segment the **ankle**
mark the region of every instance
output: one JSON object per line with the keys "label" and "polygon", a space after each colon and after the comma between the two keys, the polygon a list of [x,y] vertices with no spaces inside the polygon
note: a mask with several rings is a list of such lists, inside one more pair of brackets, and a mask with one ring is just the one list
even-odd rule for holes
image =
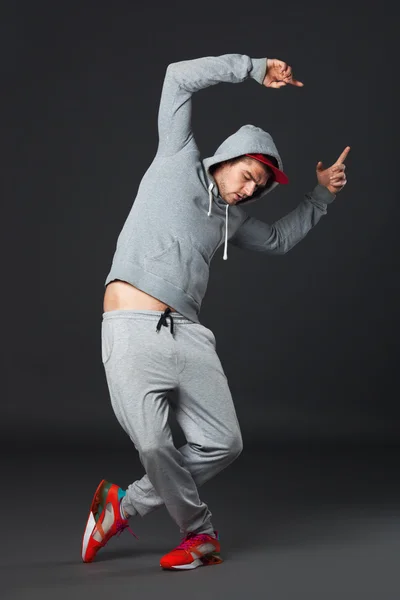
{"label": "ankle", "polygon": [[120,504],[119,502],[120,514],[121,518],[125,520],[129,519],[131,515],[128,514],[124,508],[123,504],[123,500],[125,499],[121,499]]}
{"label": "ankle", "polygon": [[120,504],[120,514],[122,518],[126,520],[132,517],[132,516],[136,516],[137,512],[131,505],[127,508],[126,505],[126,498],[125,496],[121,499]]}

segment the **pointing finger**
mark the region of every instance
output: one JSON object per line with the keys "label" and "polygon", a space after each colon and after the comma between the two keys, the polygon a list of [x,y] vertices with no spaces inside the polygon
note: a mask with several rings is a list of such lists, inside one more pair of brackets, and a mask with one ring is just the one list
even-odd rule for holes
{"label": "pointing finger", "polygon": [[291,84],[298,87],[303,87],[304,85],[305,84],[297,80],[292,78],[292,80],[288,82]]}
{"label": "pointing finger", "polygon": [[303,87],[304,85],[303,83],[295,79],[294,80],[293,73],[291,72],[289,73],[284,75],[284,78],[288,84],[294,85],[299,87]]}
{"label": "pointing finger", "polygon": [[339,157],[337,161],[336,160],[336,164],[340,164],[343,163],[347,156],[350,150],[350,148],[351,147],[347,146]]}

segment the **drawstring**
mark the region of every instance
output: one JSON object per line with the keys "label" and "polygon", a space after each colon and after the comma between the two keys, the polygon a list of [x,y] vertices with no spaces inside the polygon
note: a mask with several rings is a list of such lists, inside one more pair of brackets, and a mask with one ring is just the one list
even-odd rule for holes
{"label": "drawstring", "polygon": [[226,260],[228,259],[227,251],[228,237],[228,214],[229,204],[227,204],[226,207],[226,218],[225,216],[226,221],[225,234],[225,239],[224,252],[223,259]]}
{"label": "drawstring", "polygon": [[168,326],[167,319],[168,315],[171,321],[171,333],[173,336],[173,319],[171,315],[169,314],[172,312],[170,308],[168,307],[167,307],[164,312],[161,316],[156,327],[157,334],[160,330],[162,325],[164,326]]}
{"label": "drawstring", "polygon": [[209,207],[208,216],[211,216],[212,208],[212,195],[213,183],[210,183],[209,188],[208,186],[209,198]]}
{"label": "drawstring", "polygon": [[[225,227],[225,237],[224,252],[223,259],[226,260],[228,259],[227,249],[228,239],[228,214],[229,204],[226,205]],[[209,198],[209,207],[208,216],[211,216],[212,210],[212,190],[215,184],[211,183],[210,184],[208,188]]]}

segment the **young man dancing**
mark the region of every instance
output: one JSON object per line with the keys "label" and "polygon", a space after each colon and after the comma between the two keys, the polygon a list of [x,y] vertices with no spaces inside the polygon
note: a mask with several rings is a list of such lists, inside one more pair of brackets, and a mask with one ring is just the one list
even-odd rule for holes
{"label": "young man dancing", "polygon": [[[247,215],[244,208],[248,202],[260,201],[279,184],[288,183],[278,151],[271,136],[257,126],[245,125],[225,140],[212,157],[201,159],[191,128],[191,97],[194,92],[221,82],[239,83],[250,78],[268,88],[280,88],[289,85],[302,87],[303,83],[294,79],[291,68],[285,61],[235,54],[176,62],[168,66],[162,91],[158,120],[159,143],[155,158],[142,179],[134,203],[118,238],[110,272],[106,278],[102,330],[102,357],[112,405],[117,419],[136,447],[146,474],[123,490],[116,484],[103,480],[95,492],[82,542],[82,560],[90,563],[113,535],[128,527],[128,520],[137,515],[144,516],[164,504],[180,530],[182,542],[160,559],[160,566],[166,569],[188,569],[221,562],[219,536],[212,523],[210,509],[200,498],[198,488],[232,462],[242,450],[242,438],[228,383],[216,351],[216,341],[212,331],[201,324],[199,318],[201,304],[206,291],[211,260],[219,247],[224,244],[224,260],[228,259],[228,242],[242,248],[273,254],[284,254],[294,247],[327,212],[327,207],[346,183],[344,160],[351,149],[347,146],[335,164],[325,169],[320,161],[316,167],[317,185],[294,210],[271,225]],[[172,391],[176,398],[174,404],[175,416],[188,442],[179,449],[174,445],[168,419]]]}

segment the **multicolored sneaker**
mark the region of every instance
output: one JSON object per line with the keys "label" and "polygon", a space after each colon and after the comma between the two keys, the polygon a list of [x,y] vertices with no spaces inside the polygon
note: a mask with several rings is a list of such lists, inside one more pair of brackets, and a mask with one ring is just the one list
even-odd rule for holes
{"label": "multicolored sneaker", "polygon": [[215,538],[211,535],[202,533],[198,534],[190,533],[183,539],[180,545],[167,554],[162,557],[160,561],[160,566],[164,569],[193,569],[202,566],[218,564],[223,562],[219,554],[220,550],[220,546],[218,532],[214,530]]}
{"label": "multicolored sneaker", "polygon": [[102,479],[94,495],[92,502],[86,527],[84,533],[82,543],[82,560],[85,562],[92,562],[100,548],[104,547],[109,540],[116,534],[120,535],[125,528],[128,528],[132,534],[137,538],[136,534],[129,527],[128,519],[122,518],[120,510],[120,503],[126,492],[117,485]]}

